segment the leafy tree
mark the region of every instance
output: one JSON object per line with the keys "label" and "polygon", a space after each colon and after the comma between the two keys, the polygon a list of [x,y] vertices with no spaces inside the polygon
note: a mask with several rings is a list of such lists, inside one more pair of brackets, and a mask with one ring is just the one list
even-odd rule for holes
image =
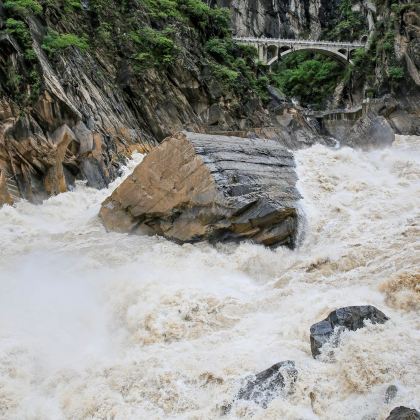
{"label": "leafy tree", "polygon": [[286,56],[277,66],[272,73],[271,78],[274,84],[283,92],[287,95],[299,99],[302,104],[318,107],[324,104],[327,98],[332,95],[337,84],[344,71],[343,65],[332,59],[321,54],[316,54],[305,52],[298,52]]}

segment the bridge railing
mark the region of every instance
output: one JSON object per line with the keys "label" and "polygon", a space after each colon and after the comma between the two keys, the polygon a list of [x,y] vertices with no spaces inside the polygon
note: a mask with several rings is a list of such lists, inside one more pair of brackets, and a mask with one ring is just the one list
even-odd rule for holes
{"label": "bridge railing", "polygon": [[268,43],[287,44],[312,45],[323,45],[331,47],[347,47],[351,48],[360,47],[365,47],[366,43],[356,42],[337,42],[325,41],[307,40],[285,39],[280,38],[254,37],[233,37],[233,40],[242,42],[255,43],[259,43],[263,44]]}

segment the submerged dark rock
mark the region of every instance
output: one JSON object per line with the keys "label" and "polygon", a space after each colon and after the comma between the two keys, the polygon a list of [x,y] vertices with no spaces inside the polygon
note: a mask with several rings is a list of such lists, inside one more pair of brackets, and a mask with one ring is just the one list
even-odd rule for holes
{"label": "submerged dark rock", "polygon": [[397,395],[398,391],[398,389],[395,385],[391,385],[386,389],[385,396],[385,402],[388,403],[389,403],[393,400],[394,400]]}
{"label": "submerged dark rock", "polygon": [[320,354],[320,349],[333,335],[335,327],[354,331],[364,327],[364,322],[368,320],[375,324],[378,323],[382,324],[389,319],[386,315],[376,308],[370,305],[365,306],[353,306],[341,308],[331,312],[326,319],[311,326],[310,331],[311,350],[313,357],[315,357]]}
{"label": "submerged dark rock", "polygon": [[[255,375],[248,377],[245,384],[238,392],[234,400],[243,400],[252,401],[264,408],[267,408],[268,404],[273,400],[284,393],[291,392],[291,388],[297,379],[298,372],[293,361],[284,361],[278,363],[267,369]],[[231,404],[225,408],[225,413],[231,409]]]}
{"label": "submerged dark rock", "polygon": [[212,242],[221,242],[250,240],[268,246],[286,245],[290,247],[294,246],[298,225],[298,201],[300,196],[296,188],[297,176],[294,169],[295,164],[292,153],[273,140],[243,138],[180,132],[166,140],[151,152],[126,180],[102,204],[100,215],[107,229],[122,232],[140,232],[160,235],[179,243],[195,242],[205,240]]}
{"label": "submerged dark rock", "polygon": [[401,406],[393,409],[390,414],[387,418],[386,420],[420,420],[420,413],[415,409],[408,408],[403,406]]}

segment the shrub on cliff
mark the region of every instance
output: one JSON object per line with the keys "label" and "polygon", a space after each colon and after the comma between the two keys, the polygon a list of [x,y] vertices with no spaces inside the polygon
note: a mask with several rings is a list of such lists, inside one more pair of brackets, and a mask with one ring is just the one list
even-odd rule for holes
{"label": "shrub on cliff", "polygon": [[160,31],[147,27],[137,32],[131,32],[129,35],[132,41],[138,46],[139,50],[133,57],[136,62],[141,65],[146,67],[155,66],[165,66],[173,63],[179,50],[174,41],[169,37],[171,34],[171,30],[167,29]]}
{"label": "shrub on cliff", "polygon": [[42,48],[47,51],[50,55],[56,52],[56,51],[65,49],[71,46],[76,47],[83,51],[88,49],[89,45],[87,39],[84,37],[79,37],[78,35],[71,33],[60,34],[53,30],[49,30],[43,41]]}
{"label": "shrub on cliff", "polygon": [[7,0],[4,4],[4,9],[8,9],[17,14],[22,15],[26,15],[31,13],[38,14],[42,13],[42,7],[38,1],[34,0]]}

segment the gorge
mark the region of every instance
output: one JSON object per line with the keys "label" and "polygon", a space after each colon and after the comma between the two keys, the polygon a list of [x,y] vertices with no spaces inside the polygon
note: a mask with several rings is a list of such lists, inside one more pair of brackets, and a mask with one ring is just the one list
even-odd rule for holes
{"label": "gorge", "polygon": [[[420,415],[419,347],[420,93],[420,10],[418,2],[395,0],[56,0],[0,0],[0,420],[71,419],[164,419],[417,420]],[[309,48],[284,54],[284,45],[263,52],[263,62],[255,47],[239,42],[241,37],[363,44],[338,59]]]}

